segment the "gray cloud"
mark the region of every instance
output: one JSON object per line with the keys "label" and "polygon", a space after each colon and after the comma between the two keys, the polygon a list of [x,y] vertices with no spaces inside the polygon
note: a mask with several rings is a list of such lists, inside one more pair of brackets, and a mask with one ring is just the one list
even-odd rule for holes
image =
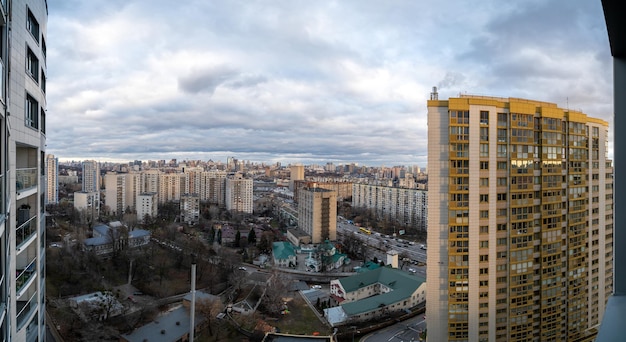
{"label": "gray cloud", "polygon": [[469,4],[457,1],[414,2],[409,0],[341,2],[276,1],[270,6],[260,1],[193,1],[174,4],[160,0],[106,1],[50,1],[48,29],[48,151],[63,159],[225,159],[225,155],[258,161],[307,162],[358,162],[371,165],[426,164],[427,141],[426,102],[432,85],[440,86],[440,100],[463,93],[531,98],[580,109],[611,121],[611,61],[600,3],[578,0],[565,3],[556,0],[507,3],[488,1]]}

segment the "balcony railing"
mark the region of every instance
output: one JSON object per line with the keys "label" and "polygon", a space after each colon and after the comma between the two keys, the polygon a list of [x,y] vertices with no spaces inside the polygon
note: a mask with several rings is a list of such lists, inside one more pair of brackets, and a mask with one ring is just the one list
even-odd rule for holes
{"label": "balcony railing", "polygon": [[19,247],[23,242],[27,240],[36,233],[36,226],[38,225],[31,223],[38,217],[35,215],[31,217],[26,221],[22,223],[18,222],[18,227],[16,230],[16,247]]}
{"label": "balcony railing", "polygon": [[29,189],[37,186],[37,168],[22,168],[16,170],[16,190],[21,191]]}
{"label": "balcony railing", "polygon": [[36,256],[29,264],[26,268],[22,269],[17,269],[16,271],[17,275],[16,280],[16,293],[19,293],[22,289],[28,282],[33,276],[35,273],[36,266],[35,261],[36,263]]}
{"label": "balcony railing", "polygon": [[23,324],[30,318],[33,313],[37,308],[37,291],[26,301],[17,301],[17,307],[18,311],[17,318],[17,324],[18,330],[22,328]]}

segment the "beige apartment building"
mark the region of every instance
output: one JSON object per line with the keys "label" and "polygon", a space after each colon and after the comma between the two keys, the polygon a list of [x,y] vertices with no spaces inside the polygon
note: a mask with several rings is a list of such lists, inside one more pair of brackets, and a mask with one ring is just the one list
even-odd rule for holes
{"label": "beige apartment building", "polygon": [[253,213],[253,180],[249,178],[245,178],[240,174],[234,174],[226,178],[225,187],[225,197],[226,209],[229,210],[245,213]]}
{"label": "beige apartment building", "polygon": [[337,195],[335,191],[314,187],[299,190],[298,213],[298,228],[311,236],[311,242],[315,244],[324,242],[325,240],[336,241],[337,237]]}
{"label": "beige apartment building", "polygon": [[613,164],[608,158],[608,123],[580,112],[558,107],[552,103],[512,98],[498,98],[466,95],[439,101],[435,89],[428,104],[428,162],[429,176],[428,217],[427,321],[429,341],[587,341],[593,340],[601,321],[607,299],[613,289]]}

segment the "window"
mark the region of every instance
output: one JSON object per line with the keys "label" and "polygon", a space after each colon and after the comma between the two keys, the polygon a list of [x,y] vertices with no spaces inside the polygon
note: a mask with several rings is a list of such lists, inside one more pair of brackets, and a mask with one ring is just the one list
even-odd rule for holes
{"label": "window", "polygon": [[27,53],[26,70],[29,75],[37,82],[38,82],[39,74],[39,63],[38,59],[31,49],[27,47]]}
{"label": "window", "polygon": [[489,112],[487,111],[480,111],[480,124],[483,125],[488,125],[489,119]]}
{"label": "window", "polygon": [[47,51],[46,42],[45,44],[45,40],[42,36],[42,42],[41,49],[42,47],[42,52],[44,59],[46,59]]}
{"label": "window", "polygon": [[489,216],[489,211],[487,210],[481,210],[480,213],[480,218],[488,218]]}
{"label": "window", "polygon": [[488,141],[489,139],[488,128],[486,127],[480,127],[480,140],[483,141]]}
{"label": "window", "polygon": [[480,178],[479,183],[481,187],[484,187],[489,186],[489,178]]}
{"label": "window", "polygon": [[27,94],[26,97],[25,120],[26,126],[31,127],[37,129],[38,127],[38,116],[39,112],[38,103],[31,95]]}
{"label": "window", "polygon": [[[488,248],[488,241],[480,241],[479,244],[480,248]],[[480,261],[487,261],[488,256],[486,255],[480,255]]]}
{"label": "window", "polygon": [[507,170],[507,162],[498,162],[497,165],[497,169],[502,170]]}
{"label": "window", "polygon": [[488,157],[489,155],[489,145],[487,144],[480,144],[480,157]]}
{"label": "window", "polygon": [[498,177],[497,180],[497,185],[500,186],[506,186],[508,185],[507,178],[505,177]]}
{"label": "window", "polygon": [[480,169],[483,170],[488,170],[489,168],[489,162],[487,161],[481,161],[480,164]]}
{"label": "window", "polygon": [[43,69],[41,69],[41,88],[44,94],[46,91],[46,77],[44,73]]}
{"label": "window", "polygon": [[46,133],[46,114],[43,108],[41,108],[40,120],[41,122],[41,133]]}
{"label": "window", "polygon": [[489,195],[487,194],[481,194],[479,195],[480,199],[480,202],[488,202],[489,200]]}
{"label": "window", "polygon": [[39,44],[39,24],[32,12],[28,8],[28,15],[26,25],[27,29]]}
{"label": "window", "polygon": [[498,113],[497,116],[498,121],[497,125],[502,127],[506,127],[507,125],[508,120],[507,113]]}
{"label": "window", "polygon": [[479,229],[480,229],[480,233],[488,233],[489,231],[489,226],[480,226]]}

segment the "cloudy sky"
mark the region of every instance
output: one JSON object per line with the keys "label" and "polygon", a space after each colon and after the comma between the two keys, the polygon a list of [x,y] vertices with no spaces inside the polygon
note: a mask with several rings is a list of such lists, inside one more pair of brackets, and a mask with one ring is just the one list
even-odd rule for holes
{"label": "cloudy sky", "polygon": [[102,161],[177,159],[225,160],[228,156],[259,162],[343,163],[352,162],[368,165],[426,165],[427,138],[426,101],[433,86],[438,86],[440,99],[466,94],[527,98],[551,102],[612,122],[612,60],[600,1],[578,0],[471,1],[453,0],[353,0],[341,1],[169,0],[48,0],[49,16],[47,25],[48,75],[47,151],[64,160],[96,159]]}

